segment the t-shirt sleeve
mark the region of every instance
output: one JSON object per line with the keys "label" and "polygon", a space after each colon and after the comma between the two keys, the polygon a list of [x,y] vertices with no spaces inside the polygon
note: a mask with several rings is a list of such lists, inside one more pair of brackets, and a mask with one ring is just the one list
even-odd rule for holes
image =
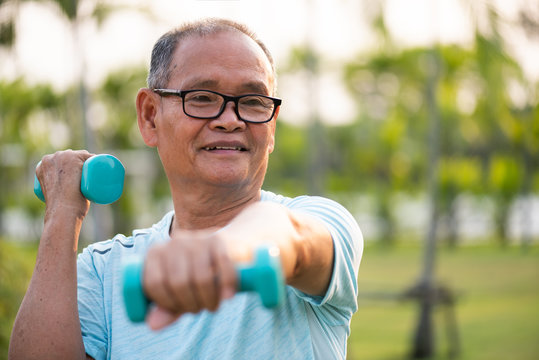
{"label": "t-shirt sleeve", "polygon": [[331,235],[334,247],[334,259],[332,277],[325,296],[314,296],[306,294],[296,289],[293,290],[297,295],[312,305],[315,312],[321,312],[320,314],[329,325],[341,325],[349,322],[353,314],[357,309],[357,296],[358,290],[357,279],[363,248],[363,238],[358,225],[354,218],[343,206],[332,200],[320,197],[305,197],[297,200],[290,208],[295,211],[299,211],[319,219],[324,223]]}
{"label": "t-shirt sleeve", "polygon": [[103,283],[98,274],[90,248],[86,248],[78,257],[77,266],[78,292],[78,306],[82,335],[86,353],[97,360],[105,359],[107,354],[107,333],[105,317],[103,289]]}

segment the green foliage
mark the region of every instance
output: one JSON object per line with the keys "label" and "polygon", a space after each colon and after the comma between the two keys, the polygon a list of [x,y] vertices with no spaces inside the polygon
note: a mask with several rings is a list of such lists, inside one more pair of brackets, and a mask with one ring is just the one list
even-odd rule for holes
{"label": "green foliage", "polygon": [[77,0],[54,0],[53,2],[57,4],[65,15],[70,21],[74,21],[77,17],[77,12],[79,1]]}
{"label": "green foliage", "polygon": [[27,213],[35,215],[39,210],[28,201],[31,192],[29,184],[28,164],[35,164],[37,159],[41,156],[40,152],[51,148],[52,128],[58,125],[57,115],[60,111],[62,100],[61,96],[55,93],[49,85],[40,85],[30,86],[20,78],[10,82],[0,82],[0,183],[2,187],[0,194],[0,227],[2,223],[2,215],[6,208],[22,207]]}
{"label": "green foliage", "polygon": [[[381,43],[380,48],[360,55],[343,66],[342,80],[360,109],[352,123],[315,129],[293,126],[278,120],[275,151],[271,156],[265,188],[291,195],[312,191],[312,168],[317,166],[326,194],[372,193],[376,200],[376,212],[388,229],[383,237],[390,241],[394,229],[393,199],[396,193],[423,194],[427,189],[428,137],[430,123],[428,103],[432,97],[440,120],[440,162],[437,168],[440,208],[443,216],[452,217],[455,201],[461,193],[492,196],[496,202],[498,221],[505,225],[509,207],[517,196],[539,191],[539,109],[537,96],[539,85],[526,80],[519,66],[506,52],[506,43],[498,29],[499,17],[487,3],[488,30],[476,30],[473,43],[468,46],[448,45],[402,49],[395,44],[385,26],[383,3],[372,5],[370,22]],[[0,180],[4,190],[0,196],[0,221],[6,208],[21,207],[33,217],[42,209],[34,202],[30,187],[33,167],[42,155],[61,149],[86,147],[81,105],[81,90],[78,86],[59,93],[47,85],[29,85],[22,79],[0,82]],[[97,152],[127,153],[145,147],[138,132],[134,102],[137,90],[145,84],[146,70],[140,66],[111,73],[101,86],[89,92],[88,125],[94,138]],[[279,67],[289,72],[309,71],[315,75],[321,72],[326,64],[323,57],[308,46],[293,48],[288,65]],[[137,211],[136,191],[128,188],[133,181],[128,172],[125,196],[113,207],[116,223],[123,231],[132,223]],[[169,197],[167,180],[160,168],[157,156],[152,149],[152,177],[148,181],[149,194],[156,203]],[[100,23],[115,8],[99,0],[87,13]],[[79,2],[56,1],[71,22],[76,21]],[[427,82],[436,78],[435,90],[430,92]],[[498,237],[506,238],[505,227],[500,226]],[[315,132],[324,139],[311,144]]]}
{"label": "green foliage", "polygon": [[[537,174],[539,153],[536,145],[531,145],[539,142],[537,135],[537,99],[522,90],[529,87],[518,65],[505,51],[503,40],[496,34],[487,36],[477,32],[473,49],[467,49],[454,45],[440,45],[433,49],[424,48],[382,51],[348,64],[344,72],[345,84],[361,106],[354,132],[362,136],[348,143],[356,161],[352,162],[362,177],[364,183],[385,184],[386,190],[378,201],[383,205],[388,192],[417,192],[425,189],[427,155],[432,149],[427,148],[427,135],[430,124],[427,108],[427,84],[429,72],[438,76],[434,97],[441,121],[439,145],[441,158],[438,170],[440,209],[450,216],[454,208],[452,204],[460,193],[485,193],[503,190],[504,198],[496,197],[499,219],[503,223],[507,223],[508,207],[513,199],[522,192],[531,191],[532,186],[524,186]],[[433,52],[438,57],[439,69],[433,69],[428,59]],[[500,166],[498,158],[511,159],[512,166]],[[507,238],[505,227],[499,227],[499,238]]]}
{"label": "green foliage", "polygon": [[0,23],[0,45],[3,46],[12,46],[14,42],[15,36],[14,27],[14,23],[12,20],[8,20],[10,21]]}
{"label": "green foliage", "polygon": [[489,184],[494,195],[506,198],[511,198],[519,190],[522,179],[522,173],[519,162],[514,157],[500,156],[493,156],[490,163]]}
{"label": "green foliage", "polygon": [[99,148],[132,149],[144,145],[138,131],[137,118],[135,106],[135,101],[136,95],[139,89],[144,86],[147,73],[143,67],[134,67],[121,70],[108,76],[101,88],[95,94],[95,100],[102,104],[105,109],[105,119],[98,119],[100,125],[93,128],[96,136],[100,140]]}
{"label": "green foliage", "polygon": [[307,158],[307,135],[305,129],[287,124],[286,122],[278,121],[276,131],[276,143],[274,152],[271,154],[269,163],[268,170],[264,184],[264,188],[290,195],[306,192]]}
{"label": "green foliage", "polygon": [[26,246],[7,242],[0,237],[0,320],[0,359],[7,359],[7,351],[12,328],[19,306],[26,291],[32,273],[35,260],[36,250],[35,246]]}
{"label": "green foliage", "polygon": [[60,105],[60,98],[52,89],[49,85],[45,85],[29,86],[23,79],[17,79],[11,82],[0,82],[0,117],[2,120],[2,128],[0,134],[3,140],[8,141],[18,142],[31,139],[25,138],[25,129],[29,118],[32,113],[38,110],[52,110],[56,108]]}

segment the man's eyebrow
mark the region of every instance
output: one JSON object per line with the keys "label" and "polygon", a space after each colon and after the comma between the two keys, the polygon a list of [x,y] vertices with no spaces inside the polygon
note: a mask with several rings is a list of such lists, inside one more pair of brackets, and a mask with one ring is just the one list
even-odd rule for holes
{"label": "man's eyebrow", "polygon": [[193,81],[188,83],[186,90],[187,89],[213,89],[217,87],[218,83],[218,81],[211,79],[196,79]]}
{"label": "man's eyebrow", "polygon": [[250,82],[242,85],[241,88],[242,92],[243,91],[265,95],[270,93],[265,83],[257,81],[253,81],[255,82]]}
{"label": "man's eyebrow", "polygon": [[[261,94],[265,95],[270,93],[265,83],[258,81],[252,81],[240,85],[238,89],[240,93],[252,93]],[[203,89],[214,90],[218,89],[219,85],[219,81],[212,79],[194,79],[193,81],[188,82],[186,87],[184,88],[185,90],[192,89]]]}

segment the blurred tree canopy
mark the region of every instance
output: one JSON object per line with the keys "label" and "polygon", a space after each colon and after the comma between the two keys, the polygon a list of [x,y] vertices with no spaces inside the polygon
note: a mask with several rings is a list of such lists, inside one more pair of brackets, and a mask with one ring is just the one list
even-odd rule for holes
{"label": "blurred tree canopy", "polygon": [[497,237],[504,243],[508,240],[507,228],[509,208],[517,196],[527,196],[538,190],[539,135],[538,130],[537,82],[528,81],[516,61],[508,54],[506,41],[499,32],[500,20],[493,7],[487,5],[488,29],[476,27],[474,41],[471,47],[435,44],[430,48],[397,49],[386,31],[381,11],[373,17],[373,28],[377,29],[382,44],[379,50],[348,64],[345,69],[344,80],[359,104],[361,109],[353,129],[357,135],[348,140],[358,140],[339,150],[353,159],[349,171],[356,171],[356,178],[370,180],[373,186],[383,186],[379,202],[382,216],[389,213],[388,192],[400,191],[409,192],[422,191],[426,186],[427,142],[428,116],[426,100],[429,52],[434,51],[439,63],[439,78],[435,94],[435,100],[441,117],[440,156],[438,175],[440,194],[438,206],[449,223],[447,236],[451,244],[456,242],[454,204],[459,194],[469,193],[492,197],[496,204],[495,219]]}
{"label": "blurred tree canopy", "polygon": [[[537,103],[538,83],[527,80],[519,65],[506,51],[506,41],[498,30],[496,12],[489,12],[489,29],[476,29],[473,43],[467,46],[453,44],[401,49],[394,44],[386,28],[383,14],[380,10],[369,20],[381,43],[379,48],[361,54],[342,65],[342,80],[359,109],[351,124],[336,126],[320,124],[324,138],[323,144],[312,144],[309,127],[291,125],[290,119],[279,119],[277,129],[277,146],[271,157],[265,188],[290,195],[310,192],[308,184],[312,176],[308,159],[314,147],[323,164],[323,190],[349,202],[355,199],[351,194],[368,194],[375,199],[373,213],[383,226],[379,238],[391,244],[397,228],[392,200],[398,195],[423,196],[426,188],[428,119],[427,100],[428,56],[434,51],[439,65],[435,99],[441,119],[440,158],[437,175],[440,192],[439,209],[447,225],[443,235],[452,245],[458,242],[456,204],[461,194],[489,197],[494,203],[498,238],[505,244],[508,237],[507,226],[510,207],[518,197],[525,197],[539,190],[539,115]],[[146,68],[129,68],[110,74],[99,87],[89,90],[87,109],[81,110],[80,85],[59,93],[47,84],[29,85],[22,77],[15,80],[0,80],[0,182],[4,190],[0,193],[0,227],[8,211],[22,210],[29,219],[40,219],[42,205],[34,199],[31,188],[34,166],[43,154],[66,148],[84,148],[84,131],[89,131],[95,140],[95,151],[113,153],[126,160],[128,174],[124,197],[110,209],[113,232],[126,232],[140,225],[140,216],[166,207],[168,203],[168,185],[154,150],[145,148],[138,133],[134,102],[136,91],[145,84]],[[299,47],[293,51],[287,71],[323,65],[323,56]],[[13,44],[13,23],[5,20],[2,24],[2,47]],[[58,5],[70,20],[77,20],[77,11],[69,7],[78,2],[58,1]],[[90,16],[102,19],[111,9],[98,3]],[[535,35],[532,18],[526,17],[520,25]],[[81,125],[81,111],[86,112],[86,130]]]}

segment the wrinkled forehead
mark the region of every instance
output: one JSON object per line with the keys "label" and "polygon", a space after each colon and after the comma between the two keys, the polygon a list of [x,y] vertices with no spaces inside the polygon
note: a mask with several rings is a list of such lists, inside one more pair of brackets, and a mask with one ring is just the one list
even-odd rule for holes
{"label": "wrinkled forehead", "polygon": [[193,34],[181,41],[175,50],[169,69],[171,75],[170,80],[184,82],[201,81],[206,83],[219,81],[216,75],[222,76],[224,72],[252,86],[256,83],[259,88],[266,88],[265,94],[272,94],[275,86],[274,71],[271,63],[262,48],[250,37],[236,30],[223,30],[209,34]]}

